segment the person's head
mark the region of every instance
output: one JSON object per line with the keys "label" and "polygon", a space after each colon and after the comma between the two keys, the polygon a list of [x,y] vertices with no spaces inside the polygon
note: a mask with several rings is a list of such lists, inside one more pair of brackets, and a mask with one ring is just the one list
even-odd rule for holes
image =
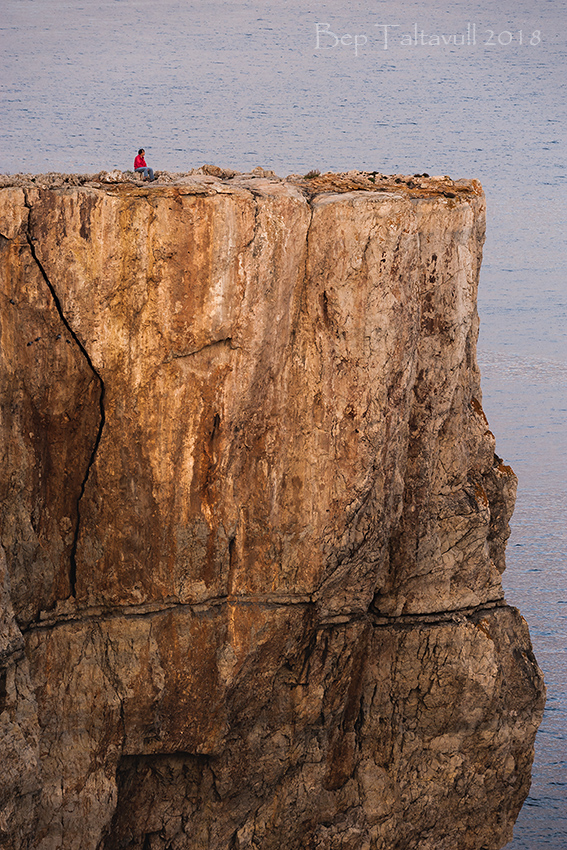
{"label": "person's head", "polygon": [[143,156],[145,154],[145,150],[142,148],[141,147],[138,151],[138,155]]}

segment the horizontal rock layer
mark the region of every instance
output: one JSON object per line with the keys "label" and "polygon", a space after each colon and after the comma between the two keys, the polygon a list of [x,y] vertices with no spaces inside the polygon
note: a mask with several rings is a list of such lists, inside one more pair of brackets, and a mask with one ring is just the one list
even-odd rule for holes
{"label": "horizontal rock layer", "polygon": [[284,181],[264,176],[191,176],[141,187],[125,183],[44,188],[24,179],[0,190],[1,335],[1,510],[0,722],[8,778],[0,794],[0,837],[9,850],[149,848],[358,848],[498,848],[505,843],[529,786],[533,741],[543,708],[543,685],[523,620],[504,602],[500,580],[517,480],[497,456],[482,408],[475,346],[478,326],[476,294],[484,231],[484,200],[479,183],[432,178],[386,180],[375,174]]}

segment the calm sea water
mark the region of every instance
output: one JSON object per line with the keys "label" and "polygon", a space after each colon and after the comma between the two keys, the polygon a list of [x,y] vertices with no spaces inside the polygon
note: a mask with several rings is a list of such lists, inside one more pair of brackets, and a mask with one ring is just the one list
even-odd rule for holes
{"label": "calm sea water", "polygon": [[525,614],[550,695],[538,740],[532,787],[507,850],[563,850],[567,845],[567,528],[567,322],[566,155],[567,7],[563,0],[505,0],[501,2],[312,2],[197,2],[133,0],[3,0],[0,21],[0,172],[80,171],[130,167],[137,148],[144,145],[151,166],[181,171],[208,162],[244,170],[260,164],[281,174],[331,169],[368,168],[390,172],[443,174],[481,178],[488,199],[488,231],[479,300],[482,325],[479,347],[485,409],[497,438],[498,450],[521,478],[505,577],[506,597]]}

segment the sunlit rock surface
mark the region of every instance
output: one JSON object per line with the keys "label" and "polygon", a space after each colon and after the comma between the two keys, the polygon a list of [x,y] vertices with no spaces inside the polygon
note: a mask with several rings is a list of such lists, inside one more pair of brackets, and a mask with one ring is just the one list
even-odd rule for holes
{"label": "sunlit rock surface", "polygon": [[484,232],[485,200],[478,182],[367,173],[280,178],[259,168],[247,176],[209,166],[187,175],[161,175],[150,185],[129,174],[20,176],[0,179],[1,361],[0,731],[4,773],[0,794],[0,845],[11,850],[204,850],[310,850],[478,850],[503,846],[529,787],[534,736],[543,711],[544,689],[525,623],[503,598],[500,579],[515,493],[515,475],[498,457],[482,408],[475,348],[478,325],[476,295]]}

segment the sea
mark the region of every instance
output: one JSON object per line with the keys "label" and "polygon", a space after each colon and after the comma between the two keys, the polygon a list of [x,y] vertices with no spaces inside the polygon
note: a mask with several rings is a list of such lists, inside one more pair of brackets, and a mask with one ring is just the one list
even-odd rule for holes
{"label": "sea", "polygon": [[489,0],[337,2],[219,0],[3,0],[0,21],[0,173],[80,172],[130,168],[140,146],[152,168],[183,172],[208,162],[246,172],[259,164],[283,176],[311,171],[368,169],[389,173],[445,175],[481,179],[487,197],[488,221],[479,296],[481,324],[478,355],[482,373],[483,403],[501,455],[518,473],[519,485],[504,578],[506,596],[525,616],[548,689],[547,707],[537,739],[532,787],[506,850],[565,850],[567,846],[567,265],[566,202],[567,6],[565,0]]}

